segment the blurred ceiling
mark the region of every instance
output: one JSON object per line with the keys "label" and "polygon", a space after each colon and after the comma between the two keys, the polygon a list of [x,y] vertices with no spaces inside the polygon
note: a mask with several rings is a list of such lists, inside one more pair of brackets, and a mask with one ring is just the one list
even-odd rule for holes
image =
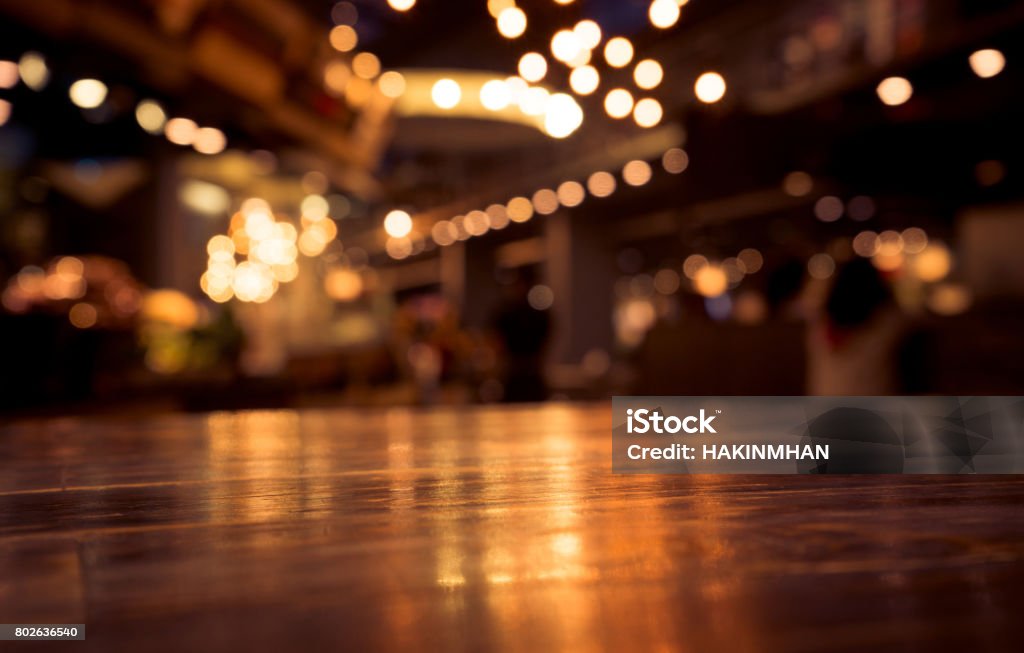
{"label": "blurred ceiling", "polygon": [[[601,93],[579,99],[586,116],[582,129],[566,140],[555,140],[524,124],[475,118],[396,117],[393,102],[382,96],[360,101],[325,89],[324,69],[333,61],[352,59],[330,47],[333,3],[319,0],[55,0],[0,0],[0,12],[8,17],[8,48],[40,48],[37,34],[49,40],[47,50],[62,53],[71,75],[102,74],[141,94],[156,94],[174,113],[224,127],[234,148],[298,152],[294,159],[324,172],[334,187],[379,205],[407,205],[439,218],[599,169],[615,169],[631,158],[650,158],[686,141],[706,158],[717,152],[730,153],[691,192],[694,201],[709,201],[726,188],[720,172],[727,168],[735,190],[756,191],[766,179],[777,179],[788,169],[818,165],[803,135],[841,139],[845,131],[943,114],[944,106],[923,102],[885,115],[872,96],[873,86],[883,74],[942,60],[987,39],[1014,33],[1024,21],[1024,3],[1001,0],[876,0],[690,1],[675,29],[661,31],[648,25],[645,0],[583,0],[564,6],[545,0],[527,2],[531,27],[521,39],[505,40],[497,32],[484,0],[457,3],[441,0],[420,0],[410,12],[396,13],[382,0],[357,0],[359,48],[377,54],[385,70],[467,70],[501,77],[514,74],[519,56],[528,49],[547,53],[551,34],[586,17],[598,21],[607,34],[631,37],[639,56],[657,58],[666,70],[666,81],[653,93],[666,109],[662,125],[649,130],[604,115]],[[719,105],[702,106],[693,98],[692,81],[707,68],[722,71],[730,83],[727,98]],[[602,89],[631,83],[629,69],[602,69]],[[567,69],[553,65],[545,84],[567,89]],[[772,167],[752,160],[757,147],[775,148]],[[1006,86],[987,91],[986,105],[997,103]],[[76,147],[95,149],[98,143],[76,133]],[[959,83],[951,77],[936,85],[939,96]],[[854,98],[838,108],[830,102],[843,95]],[[673,203],[679,189],[666,190]]]}

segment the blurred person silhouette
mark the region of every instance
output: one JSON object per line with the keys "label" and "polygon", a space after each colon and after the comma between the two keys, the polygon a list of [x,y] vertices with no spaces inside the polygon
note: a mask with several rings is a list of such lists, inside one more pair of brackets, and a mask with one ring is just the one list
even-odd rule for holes
{"label": "blurred person silhouette", "polygon": [[908,330],[907,320],[896,303],[890,287],[869,260],[858,258],[847,263],[838,269],[820,310],[811,319],[808,331],[808,393],[812,395],[885,395],[898,394],[907,390],[904,364]]}
{"label": "blurred person silhouette", "polygon": [[392,340],[396,365],[412,383],[415,393],[415,402],[422,404],[438,403],[441,399],[441,391],[445,373],[451,366],[451,353],[456,344],[457,330],[453,326],[453,319],[449,305],[443,298],[429,294],[409,298],[401,304],[396,312]]}
{"label": "blurred person silhouette", "polygon": [[768,273],[765,294],[771,319],[791,322],[805,319],[802,294],[806,273],[806,267],[803,261],[795,258],[789,258]]}
{"label": "blurred person silhouette", "polygon": [[498,341],[497,346],[502,362],[503,402],[531,402],[542,401],[547,398],[547,390],[544,374],[544,359],[551,332],[551,323],[548,311],[535,309],[529,302],[529,293],[534,284],[533,272],[522,268],[511,284],[505,287],[503,299],[492,319],[492,326]]}

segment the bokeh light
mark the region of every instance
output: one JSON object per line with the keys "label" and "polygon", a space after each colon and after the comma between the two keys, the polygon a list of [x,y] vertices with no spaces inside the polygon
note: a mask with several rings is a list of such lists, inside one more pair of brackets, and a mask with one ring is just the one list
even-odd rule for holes
{"label": "bokeh light", "polygon": [[904,247],[904,251],[910,254],[916,254],[922,252],[928,244],[928,237],[926,233],[923,229],[916,227],[911,227],[904,230],[901,235]]}
{"label": "bokeh light", "polygon": [[382,74],[378,80],[378,88],[383,95],[390,98],[397,98],[403,95],[406,89],[406,81],[403,75],[396,71],[387,71]]}
{"label": "bokeh light", "polygon": [[679,273],[670,268],[662,268],[654,276],[653,282],[654,288],[658,293],[665,295],[671,295],[678,291],[682,282]]}
{"label": "bokeh light", "polygon": [[550,96],[545,109],[545,117],[544,126],[547,134],[555,138],[564,138],[570,135],[582,125],[583,119],[583,111],[572,97],[563,93],[557,93]]}
{"label": "bokeh light", "polygon": [[224,134],[221,130],[211,127],[206,127],[196,130],[192,144],[194,149],[200,153],[210,155],[218,154],[224,150],[227,142]]}
{"label": "bokeh light", "polygon": [[852,244],[852,249],[856,255],[867,258],[874,256],[878,251],[879,246],[878,241],[878,234],[870,230],[866,230],[857,234],[853,239]]}
{"label": "bokeh light", "polygon": [[660,123],[663,116],[663,110],[661,104],[656,100],[652,98],[645,98],[638,101],[635,106],[633,112],[634,120],[639,127],[649,128],[655,126]]}
{"label": "bokeh light", "polygon": [[352,71],[359,77],[366,80],[370,80],[375,78],[380,74],[381,66],[379,58],[375,55],[369,52],[361,52],[354,57],[352,61]]}
{"label": "bokeh light", "polygon": [[479,236],[483,235],[490,229],[489,218],[486,213],[480,210],[472,210],[465,215],[464,222],[464,226],[467,232],[473,236]]}
{"label": "bokeh light", "polygon": [[162,134],[167,120],[167,114],[159,103],[150,99],[144,99],[137,104],[135,112],[136,121],[142,129],[151,134]]}
{"label": "bokeh light", "polygon": [[579,39],[582,46],[588,49],[595,49],[600,44],[602,37],[602,32],[600,26],[592,20],[580,20],[574,27],[573,31]]}
{"label": "bokeh light", "polygon": [[617,119],[625,118],[632,112],[634,104],[633,96],[627,89],[617,88],[609,91],[606,95],[604,102],[604,107],[607,114],[611,117]]}
{"label": "bokeh light", "polygon": [[936,242],[928,245],[915,257],[913,267],[916,274],[922,281],[929,282],[939,281],[948,275],[952,266],[952,256],[949,250],[944,244]]}
{"label": "bokeh light", "polygon": [[622,175],[625,182],[632,186],[641,186],[650,181],[652,174],[651,166],[646,161],[640,160],[633,160],[626,164],[623,169]]}
{"label": "bokeh light", "polygon": [[409,237],[401,237],[399,238],[388,238],[385,244],[385,251],[390,257],[396,260],[402,260],[412,255],[414,248],[414,243]]}
{"label": "bokeh light", "polygon": [[759,272],[763,265],[763,257],[760,251],[754,248],[745,248],[738,253],[737,258],[742,264],[745,270],[746,274],[753,274]]}
{"label": "bokeh light", "polygon": [[903,242],[901,234],[894,230],[887,230],[880,233],[877,240],[877,255],[886,256],[894,256],[903,252]]}
{"label": "bokeh light", "polygon": [[18,72],[23,82],[31,89],[35,91],[40,91],[46,86],[50,78],[50,72],[44,57],[37,52],[30,51],[23,54],[18,63]]}
{"label": "bokeh light", "polygon": [[542,311],[548,309],[553,305],[554,299],[554,294],[551,288],[545,285],[539,284],[534,286],[528,291],[527,298],[529,305],[536,310]]}
{"label": "bokeh light", "polygon": [[623,37],[614,37],[607,42],[604,51],[604,56],[607,64],[615,68],[622,68],[629,64],[633,57],[634,51],[632,43],[627,39]]}
{"label": "bokeh light", "polygon": [[913,92],[913,88],[910,82],[906,79],[902,77],[889,77],[881,81],[876,89],[877,94],[880,100],[885,104],[889,106],[896,106],[906,103],[912,96]]}
{"label": "bokeh light", "polygon": [[171,143],[184,146],[191,145],[194,141],[199,129],[197,124],[190,119],[181,117],[168,120],[165,126],[164,132],[166,137]]}
{"label": "bokeh light", "polygon": [[552,54],[557,60],[568,63],[572,61],[580,55],[581,50],[585,49],[578,35],[572,30],[565,29],[557,31],[552,38],[550,46]]}
{"label": "bokeh light", "polygon": [[95,325],[98,317],[98,313],[95,306],[89,303],[81,302],[75,304],[70,308],[68,317],[71,324],[80,329],[86,329]]}
{"label": "bokeh light", "polygon": [[533,194],[532,199],[532,204],[536,213],[543,215],[549,215],[558,210],[559,204],[557,193],[550,189],[540,189]]}
{"label": "bokeh light", "polygon": [[617,185],[615,176],[608,172],[604,171],[598,171],[591,174],[587,181],[587,189],[590,194],[596,197],[601,198],[610,196],[615,190]]}
{"label": "bokeh light", "polygon": [[337,2],[332,8],[331,13],[332,22],[337,25],[355,25],[358,21],[359,14],[357,9],[353,3],[346,0],[342,0],[341,2]]}
{"label": "bokeh light", "polygon": [[671,174],[679,174],[686,170],[689,164],[689,158],[687,153],[681,148],[671,148],[662,155],[662,164],[665,171]]}
{"label": "bokeh light", "polygon": [[503,229],[510,223],[507,210],[505,206],[501,204],[491,204],[485,209],[489,222],[491,228],[497,230]]}
{"label": "bokeh light", "polygon": [[646,59],[639,62],[634,69],[634,80],[639,88],[649,90],[657,87],[662,81],[664,73],[662,67],[656,60],[650,59]]}
{"label": "bokeh light", "polygon": [[586,65],[575,68],[570,75],[569,79],[572,90],[579,95],[588,95],[594,92],[597,88],[600,82],[600,76],[597,70],[592,66]]}
{"label": "bokeh light", "polygon": [[736,257],[729,257],[721,262],[721,267],[726,276],[730,288],[734,287],[740,283],[746,274],[746,269],[744,264]]}
{"label": "bokeh light", "polygon": [[212,217],[218,217],[227,212],[231,205],[231,195],[226,189],[218,185],[196,179],[189,179],[180,186],[178,196],[182,203],[188,208],[197,213]]}
{"label": "bokeh light", "polygon": [[80,79],[73,83],[69,90],[69,96],[73,103],[77,106],[84,109],[90,109],[95,108],[101,105],[107,97],[108,91],[107,86],[101,81],[94,79]]}
{"label": "bokeh light", "polygon": [[838,220],[842,217],[844,209],[842,200],[834,196],[823,196],[817,200],[814,206],[814,214],[817,219],[823,222],[833,222]]}
{"label": "bokeh light", "polygon": [[828,279],[834,273],[836,265],[834,260],[828,253],[817,253],[808,260],[807,266],[808,274],[813,278],[819,280]]}
{"label": "bokeh light", "polygon": [[795,171],[787,174],[784,178],[782,184],[783,191],[787,194],[793,197],[801,197],[805,196],[811,192],[813,188],[813,179],[808,173],[800,171]]}
{"label": "bokeh light", "polygon": [[557,199],[563,206],[570,207],[575,207],[582,203],[585,197],[585,191],[583,187],[579,182],[573,181],[566,181],[559,185],[557,192]]}
{"label": "bokeh light", "polygon": [[973,297],[969,288],[961,284],[943,283],[936,285],[929,294],[926,303],[929,309],[938,315],[949,316],[963,313],[970,307],[973,301]]}
{"label": "bokeh light", "polygon": [[431,236],[436,243],[441,246],[447,246],[452,244],[457,240],[458,231],[450,221],[442,220],[435,223],[431,229]]}
{"label": "bokeh light", "polygon": [[324,83],[325,89],[330,94],[334,96],[340,96],[344,94],[349,81],[352,76],[351,70],[346,62],[338,60],[328,61],[324,68]]}
{"label": "bokeh light", "polygon": [[652,24],[656,27],[662,29],[670,28],[678,22],[680,15],[679,5],[677,0],[653,0],[649,7],[648,15]]}
{"label": "bokeh light", "polygon": [[547,73],[548,68],[546,59],[540,53],[534,52],[528,52],[521,57],[518,64],[518,71],[521,77],[530,82],[537,82],[543,79]]}
{"label": "bokeh light", "polygon": [[506,206],[507,214],[510,220],[514,222],[520,223],[528,221],[533,215],[533,205],[531,201],[524,197],[516,197],[509,200]]}
{"label": "bokeh light", "polygon": [[506,38],[512,39],[517,38],[525,32],[527,25],[527,18],[525,13],[517,7],[513,6],[502,10],[497,19],[497,25],[500,34]]}
{"label": "bokeh light", "polygon": [[515,0],[488,0],[487,5],[488,11],[493,18],[497,19],[504,10],[516,6]]}
{"label": "bokeh light", "polygon": [[359,273],[351,269],[343,267],[335,267],[328,270],[324,278],[324,290],[329,297],[337,301],[344,302],[351,301],[359,297],[364,287],[363,278]]}
{"label": "bokeh light", "polygon": [[705,256],[698,254],[692,254],[687,257],[684,262],[682,267],[684,275],[688,278],[692,280],[696,278],[698,272],[710,263]]}
{"label": "bokeh light", "polygon": [[386,216],[383,224],[386,233],[393,238],[402,238],[408,235],[412,229],[412,221],[411,217],[407,212],[400,210],[392,210]]}
{"label": "bokeh light", "polygon": [[318,221],[327,217],[329,213],[329,202],[322,196],[318,194],[310,194],[304,198],[300,204],[300,209],[303,219],[310,221]]}
{"label": "bokeh light", "polygon": [[278,282],[274,279],[273,274],[269,266],[263,263],[252,261],[244,261],[236,267],[232,283],[232,289],[235,295],[240,301],[247,302],[263,303],[269,300],[276,290]]}
{"label": "bokeh light", "polygon": [[229,237],[222,234],[213,236],[207,243],[207,252],[211,260],[225,260],[233,259],[235,252],[235,248],[233,240]]}
{"label": "bokeh light", "polygon": [[0,60],[0,89],[8,89],[12,88],[18,83],[19,79],[18,65],[15,62],[6,60]]}
{"label": "bokeh light", "polygon": [[433,86],[431,93],[432,99],[436,106],[443,109],[451,109],[460,103],[462,93],[461,88],[457,82],[448,78],[438,80]]}
{"label": "bokeh light", "polygon": [[329,41],[332,47],[340,52],[348,52],[354,49],[358,44],[358,36],[356,30],[352,27],[348,25],[338,25],[331,30],[329,34]]}
{"label": "bokeh light", "polygon": [[708,264],[705,264],[697,269],[692,278],[694,290],[699,294],[705,297],[716,297],[725,293],[728,288],[728,279],[725,272],[720,266]]}
{"label": "bokeh light", "polygon": [[724,97],[726,90],[726,83],[722,75],[716,72],[705,72],[699,76],[695,83],[694,89],[696,96],[701,102],[708,103],[714,103],[719,101]]}
{"label": "bokeh light", "polygon": [[465,217],[461,215],[454,216],[450,222],[454,230],[457,240],[462,241],[469,239],[471,236],[465,227]]}
{"label": "bokeh light", "polygon": [[973,52],[969,57],[969,64],[972,70],[978,77],[985,78],[990,78],[999,74],[1005,68],[1005,57],[999,50],[993,49],[984,49]]}
{"label": "bokeh light", "polygon": [[508,85],[504,81],[495,79],[485,82],[480,89],[480,100],[482,105],[487,109],[493,111],[499,111],[508,107],[512,100],[512,93]]}

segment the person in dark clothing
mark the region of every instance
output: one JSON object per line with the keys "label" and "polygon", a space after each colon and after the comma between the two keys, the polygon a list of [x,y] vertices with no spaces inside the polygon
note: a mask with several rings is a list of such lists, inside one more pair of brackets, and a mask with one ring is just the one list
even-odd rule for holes
{"label": "person in dark clothing", "polygon": [[893,293],[876,268],[866,259],[858,258],[840,267],[835,276],[833,284],[825,302],[824,311],[830,327],[836,331],[853,330],[866,323],[880,311],[894,305]]}
{"label": "person in dark clothing", "polygon": [[529,292],[532,285],[527,276],[521,275],[509,286],[504,300],[493,318],[492,325],[497,336],[504,359],[503,400],[507,402],[531,402],[542,401],[547,398],[547,390],[543,372],[544,358],[551,330],[551,323],[548,311],[535,309],[529,302]]}
{"label": "person in dark clothing", "polygon": [[815,395],[892,395],[916,390],[913,371],[917,368],[909,323],[895,300],[890,286],[868,259],[854,259],[837,270],[830,290],[821,309],[811,322],[808,332],[808,392]]}

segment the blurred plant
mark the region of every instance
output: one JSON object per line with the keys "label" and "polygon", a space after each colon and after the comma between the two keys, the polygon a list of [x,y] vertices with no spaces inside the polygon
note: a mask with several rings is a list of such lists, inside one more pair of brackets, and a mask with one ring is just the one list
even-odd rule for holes
{"label": "blurred plant", "polygon": [[226,306],[212,318],[206,308],[197,304],[185,294],[175,290],[163,289],[149,292],[143,300],[139,326],[139,341],[144,350],[144,358],[147,368],[161,374],[173,374],[191,370],[196,371],[210,369],[225,362],[234,368],[241,346],[242,336],[230,310]]}

